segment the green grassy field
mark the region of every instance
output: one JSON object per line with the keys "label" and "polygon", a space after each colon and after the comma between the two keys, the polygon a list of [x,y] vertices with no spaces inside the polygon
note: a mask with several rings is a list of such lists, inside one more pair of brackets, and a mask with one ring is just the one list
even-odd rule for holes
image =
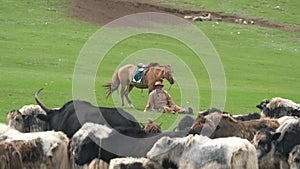
{"label": "green grassy field", "polygon": [[[34,0],[20,1],[14,1],[1,0],[0,13],[0,46],[0,71],[1,86],[0,101],[0,122],[6,122],[6,112],[14,109],[18,109],[27,104],[35,104],[33,93],[40,88],[45,88],[39,97],[50,107],[60,107],[72,98],[72,79],[75,63],[81,49],[90,36],[101,27],[70,18],[68,11],[67,4],[57,0],[39,1]],[[259,110],[254,106],[265,98],[270,98],[278,96],[291,99],[300,103],[299,86],[300,78],[300,31],[282,31],[259,27],[226,23],[204,22],[193,23],[202,30],[211,41],[220,57],[225,71],[227,86],[226,105],[225,110],[234,114],[248,113]],[[107,100],[104,98],[105,90],[100,86],[110,81],[115,69],[129,56],[146,49],[159,49],[169,51],[180,57],[193,73],[199,87],[200,99],[200,111],[209,108],[211,99],[211,88],[210,80],[204,66],[191,50],[181,43],[171,38],[149,34],[132,37],[122,41],[109,51],[99,67],[95,84],[95,88],[98,104],[102,106],[114,106],[114,103],[111,98]],[[227,11],[231,14],[241,14],[249,16],[255,16],[278,23],[291,25],[299,29],[299,5],[293,1],[278,4],[285,10],[278,12],[272,8],[277,1],[268,2],[264,1],[260,7],[257,0],[249,10],[240,7],[250,4],[245,2],[236,7],[237,3],[233,0],[230,7],[222,8],[217,4],[213,4],[206,0],[202,9],[221,11]],[[132,113],[141,121],[145,121],[149,118],[153,118],[159,122],[163,122],[163,129],[168,130],[183,116],[153,113],[141,113],[147,101],[147,92],[134,89],[130,95],[136,110],[125,108]],[[177,103],[186,102],[181,99],[180,87],[175,84],[169,92]],[[174,67],[175,79],[185,78],[181,73],[182,67]],[[120,106],[119,96],[115,93],[113,98],[118,101],[116,106]],[[196,1],[189,0],[184,2],[201,4]],[[191,95],[188,99],[193,100],[196,95]],[[265,10],[266,6],[270,6],[270,10]],[[133,60],[135,65],[139,60]],[[157,57],[152,58],[158,61]]]}

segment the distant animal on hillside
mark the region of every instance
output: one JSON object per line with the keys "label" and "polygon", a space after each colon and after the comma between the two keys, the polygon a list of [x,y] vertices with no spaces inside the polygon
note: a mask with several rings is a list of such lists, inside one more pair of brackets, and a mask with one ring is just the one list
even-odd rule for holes
{"label": "distant animal on hillside", "polygon": [[196,16],[191,19],[194,21],[211,21],[212,19],[212,17],[210,13],[207,14],[199,16]]}
{"label": "distant animal on hillside", "polygon": [[261,115],[264,116],[274,118],[279,118],[285,116],[295,116],[300,117],[300,104],[298,104],[294,102],[291,100],[278,97],[276,97],[270,100],[267,99],[263,100],[262,100],[260,104],[255,107],[259,108],[261,111]]}
{"label": "distant animal on hillside", "polygon": [[124,95],[129,105],[128,106],[133,107],[132,103],[128,95],[133,88],[134,87],[141,88],[139,89],[144,89],[148,88],[148,92],[150,93],[155,87],[154,85],[156,81],[163,80],[161,79],[166,79],[168,80],[170,84],[174,84],[174,73],[171,65],[161,65],[157,63],[150,63],[146,72],[142,80],[142,83],[131,83],[132,80],[134,75],[134,72],[137,68],[137,66],[132,64],[128,64],[122,67],[116,72],[114,74],[112,78],[112,82],[102,86],[108,89],[105,97],[109,97],[114,91],[118,89],[118,88],[121,83],[121,90],[120,92],[121,96],[122,106],[124,106]]}
{"label": "distant animal on hillside", "polygon": [[46,113],[47,114],[40,114],[36,117],[48,122],[51,130],[59,131],[63,131],[70,139],[76,131],[80,129],[83,124],[87,122],[91,122],[106,125],[110,127],[129,127],[141,129],[141,127],[135,118],[131,114],[127,112],[122,109],[118,108],[97,107],[85,101],[75,100],[70,101],[65,104],[59,109],[50,109],[44,105],[38,97],[39,92],[43,89],[39,89],[35,94],[35,98],[37,102]]}

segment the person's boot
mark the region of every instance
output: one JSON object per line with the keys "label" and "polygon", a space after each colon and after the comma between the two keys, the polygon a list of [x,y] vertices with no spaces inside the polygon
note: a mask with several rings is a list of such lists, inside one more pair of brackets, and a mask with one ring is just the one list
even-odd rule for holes
{"label": "person's boot", "polygon": [[188,109],[188,114],[194,114],[193,111],[193,110],[190,106]]}
{"label": "person's boot", "polygon": [[178,113],[180,114],[193,114],[193,110],[190,106],[188,109],[189,110],[183,109],[184,110]]}

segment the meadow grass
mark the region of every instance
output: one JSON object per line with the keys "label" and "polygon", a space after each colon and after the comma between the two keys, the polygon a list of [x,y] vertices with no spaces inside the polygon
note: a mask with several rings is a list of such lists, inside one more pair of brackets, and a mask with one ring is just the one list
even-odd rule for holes
{"label": "meadow grass", "polygon": [[[0,37],[0,71],[1,86],[0,103],[0,122],[6,122],[6,112],[14,109],[18,109],[27,104],[35,104],[33,93],[40,88],[45,88],[39,97],[50,107],[60,107],[72,98],[72,79],[75,63],[81,49],[88,39],[100,26],[94,25],[76,20],[70,17],[68,13],[67,2],[55,0],[41,1],[32,0],[22,1],[11,1],[1,0],[0,15],[1,28]],[[226,23],[204,22],[194,22],[194,24],[202,30],[211,41],[219,55],[224,67],[227,85],[227,93],[225,110],[234,114],[248,113],[259,110],[254,106],[264,99],[278,96],[291,99],[296,102],[300,102],[299,88],[300,76],[299,64],[300,38],[300,32],[290,32],[251,26]],[[209,77],[204,66],[191,49],[174,39],[158,35],[144,34],[145,35],[134,36],[120,42],[110,50],[99,66],[95,83],[95,90],[98,104],[102,106],[120,106],[120,99],[117,93],[113,93],[113,98],[105,99],[105,90],[100,86],[111,81],[112,76],[118,66],[131,55],[135,65],[139,62],[134,53],[139,51],[146,56],[148,49],[159,49],[168,51],[179,57],[191,69],[199,87],[200,99],[200,107],[194,107],[188,104],[186,100],[181,100],[181,89],[176,83],[169,92],[177,104],[182,102],[185,107],[190,106],[197,110],[209,109],[211,97],[211,86]],[[125,108],[141,121],[146,122],[148,118],[152,118],[159,122],[163,122],[163,130],[170,130],[183,115],[174,115],[142,112],[147,102],[147,90],[142,91],[134,88],[130,95],[136,110]],[[175,79],[186,78],[181,72],[182,67],[174,67]],[[284,22],[298,24],[297,20],[285,18]],[[266,14],[265,19],[269,19],[267,16],[274,18],[280,14]],[[289,7],[294,8],[295,4],[285,3],[284,9]],[[196,99],[196,94],[189,96],[190,100]],[[169,87],[169,83],[165,82],[165,90]],[[158,56],[152,56],[155,60],[160,61]],[[242,10],[249,16],[253,13]],[[291,15],[296,11],[291,10]],[[274,22],[278,20],[270,19]]]}
{"label": "meadow grass", "polygon": [[0,51],[1,88],[0,101],[1,106],[0,111],[1,112],[0,121],[2,122],[6,121],[6,112],[13,109],[19,109],[22,105],[35,103],[33,95],[36,90],[42,87],[48,88],[45,91],[46,100],[50,106],[59,107],[66,101],[70,99],[73,68],[78,54],[82,46],[85,42],[99,27],[71,19],[67,14],[67,4],[60,1],[37,1],[33,0],[25,1],[11,1],[1,0],[0,19],[1,24],[0,41],[1,46]]}

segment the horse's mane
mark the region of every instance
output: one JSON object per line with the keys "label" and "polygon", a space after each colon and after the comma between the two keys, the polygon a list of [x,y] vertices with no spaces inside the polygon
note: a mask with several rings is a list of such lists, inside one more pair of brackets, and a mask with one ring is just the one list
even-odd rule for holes
{"label": "horse's mane", "polygon": [[150,62],[148,66],[148,67],[152,67],[161,66],[158,62]]}

